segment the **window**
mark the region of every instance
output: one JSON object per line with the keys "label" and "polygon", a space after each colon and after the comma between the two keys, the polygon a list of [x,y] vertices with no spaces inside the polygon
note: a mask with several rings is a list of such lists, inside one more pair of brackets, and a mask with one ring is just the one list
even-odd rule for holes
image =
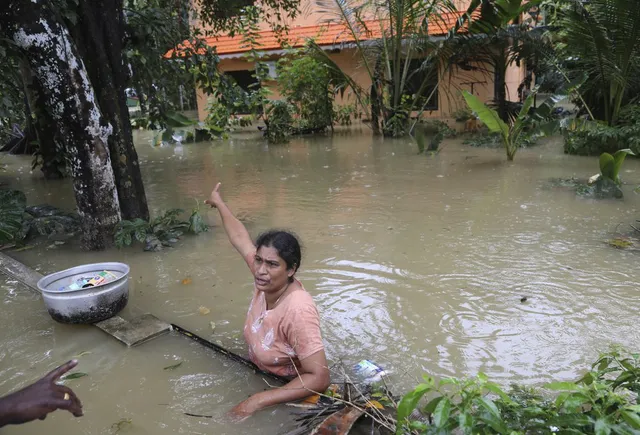
{"label": "window", "polygon": [[223,73],[226,75],[234,79],[238,86],[246,92],[248,92],[256,89],[256,86],[259,86],[257,79],[254,76],[254,70],[239,70],[237,71],[230,71]]}
{"label": "window", "polygon": [[245,7],[252,6],[254,5],[254,0],[229,0],[225,1],[215,2],[215,6],[210,11],[206,11],[214,18],[219,19],[226,19],[239,16],[242,12]]}
{"label": "window", "polygon": [[405,91],[406,94],[414,95],[421,91],[421,95],[415,106],[419,108],[424,107],[425,110],[438,110],[438,91],[437,87],[438,83],[438,73],[437,69],[433,68],[420,69],[425,59],[412,59],[409,64],[409,69],[407,77],[407,81]]}

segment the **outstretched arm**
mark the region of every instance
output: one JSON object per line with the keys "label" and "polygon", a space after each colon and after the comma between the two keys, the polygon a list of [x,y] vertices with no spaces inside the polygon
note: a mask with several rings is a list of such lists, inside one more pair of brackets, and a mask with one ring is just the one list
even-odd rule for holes
{"label": "outstretched arm", "polygon": [[0,427],[11,424],[21,424],[37,419],[44,420],[48,414],[58,409],[63,409],[67,410],[77,417],[82,416],[82,404],[73,391],[69,388],[56,383],[62,375],[77,365],[77,361],[70,361],[54,370],[38,381],[21,390],[4,397],[0,399]]}
{"label": "outstretched arm", "polygon": [[222,220],[225,231],[230,241],[235,248],[242,256],[246,260],[247,256],[255,251],[255,247],[248,232],[244,226],[233,214],[224,202],[219,192],[221,183],[217,183],[209,198],[204,202],[217,209]]}
{"label": "outstretched arm", "polygon": [[324,350],[321,350],[304,359],[300,362],[301,366],[298,372],[298,376],[283,387],[272,389],[255,394],[246,400],[235,406],[231,411],[232,416],[238,419],[242,419],[248,417],[255,412],[274,405],[300,400],[310,396],[316,393],[324,393],[330,384],[330,375]]}

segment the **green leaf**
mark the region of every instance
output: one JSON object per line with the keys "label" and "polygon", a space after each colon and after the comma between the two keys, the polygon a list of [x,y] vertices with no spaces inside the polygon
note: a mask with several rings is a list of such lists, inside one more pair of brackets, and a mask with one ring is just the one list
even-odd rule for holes
{"label": "green leaf", "polygon": [[487,383],[483,385],[484,388],[493,393],[498,395],[505,403],[509,404],[513,403],[513,400],[496,384],[491,382],[487,382]]}
{"label": "green leaf", "polygon": [[198,210],[194,210],[191,215],[189,219],[189,225],[187,231],[194,234],[197,234],[208,231],[209,227],[205,223],[203,219]]}
{"label": "green leaf", "polygon": [[181,361],[177,363],[166,367],[165,366],[163,370],[174,370],[181,366],[184,363]]}
{"label": "green leaf", "polygon": [[473,429],[473,419],[471,415],[465,412],[459,414],[459,426],[463,431],[464,434],[471,434]]}
{"label": "green leaf", "polygon": [[414,139],[416,143],[420,154],[424,153],[425,149],[426,149],[427,145],[426,137],[423,131],[417,128],[414,135]]}
{"label": "green leaf", "polygon": [[614,157],[610,154],[605,152],[600,155],[599,162],[600,171],[603,177],[615,181],[614,176],[614,172],[615,162]]}
{"label": "green leaf", "polygon": [[613,172],[613,179],[616,183],[620,183],[619,176],[619,172],[627,154],[632,155],[636,155],[629,149],[623,149],[617,151],[613,156],[614,161]]}
{"label": "green leaf", "polygon": [[481,397],[477,399],[477,405],[484,409],[490,414],[495,417],[499,419],[500,417],[500,412],[497,407],[493,401],[484,397]]}
{"label": "green leaf", "polygon": [[432,387],[427,384],[419,384],[414,390],[403,396],[397,408],[398,434],[402,433],[402,426],[408,417],[413,411],[424,394],[429,391]]}
{"label": "green leaf", "polygon": [[437,427],[440,428],[444,427],[447,423],[450,414],[451,408],[451,403],[448,398],[444,398],[444,399],[440,401],[436,407],[434,413],[433,411],[434,422]]}
{"label": "green leaf", "polygon": [[424,407],[423,412],[427,414],[433,414],[437,406],[444,397],[440,396],[435,398],[428,402],[426,406]]}
{"label": "green leaf", "polygon": [[89,375],[87,373],[79,372],[75,372],[67,375],[62,378],[63,381],[70,380],[72,380],[84,377]]}
{"label": "green leaf", "polygon": [[612,430],[614,434],[625,435],[638,435],[639,431],[635,430],[631,427],[624,423],[623,423],[612,426]]}
{"label": "green leaf", "polygon": [[562,405],[565,409],[571,410],[573,413],[579,407],[586,403],[590,402],[590,398],[581,393],[574,393],[568,395],[563,402]]}
{"label": "green leaf", "polygon": [[621,414],[624,420],[634,429],[640,429],[640,416],[635,412],[628,410],[622,410]]}
{"label": "green leaf", "polygon": [[23,216],[26,205],[26,197],[23,192],[16,190],[0,190],[0,245],[3,244],[17,241],[22,228]]}
{"label": "green leaf", "polygon": [[579,391],[580,387],[574,383],[572,382],[552,382],[554,383],[545,384],[544,387],[545,388],[552,390],[563,391]]}
{"label": "green leaf", "polygon": [[500,133],[505,141],[509,138],[509,128],[505,122],[501,119],[496,111],[488,107],[475,96],[466,91],[463,91],[463,95],[470,109],[476,113],[479,118],[487,127],[491,132]]}
{"label": "green leaf", "polygon": [[182,114],[178,112],[168,112],[166,115],[166,122],[169,127],[176,128],[185,127],[197,124],[197,121],[188,118]]}
{"label": "green leaf", "polygon": [[593,422],[587,415],[583,414],[576,414],[572,413],[570,414],[559,414],[555,416],[550,419],[549,423],[555,426],[564,427],[581,427],[589,425]]}
{"label": "green leaf", "polygon": [[611,426],[604,419],[600,419],[596,421],[594,429],[595,433],[595,435],[609,435],[611,432]]}

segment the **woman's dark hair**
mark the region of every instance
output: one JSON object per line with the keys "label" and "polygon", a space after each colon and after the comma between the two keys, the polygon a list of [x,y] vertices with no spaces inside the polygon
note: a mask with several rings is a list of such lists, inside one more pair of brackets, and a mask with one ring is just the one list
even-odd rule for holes
{"label": "woman's dark hair", "polygon": [[[277,251],[279,256],[284,260],[287,266],[287,269],[293,269],[297,271],[300,267],[301,263],[301,247],[298,238],[293,234],[289,232],[280,230],[270,230],[258,236],[256,243],[256,250],[263,246],[266,247],[272,247]],[[293,282],[293,276],[289,278],[289,282]]]}

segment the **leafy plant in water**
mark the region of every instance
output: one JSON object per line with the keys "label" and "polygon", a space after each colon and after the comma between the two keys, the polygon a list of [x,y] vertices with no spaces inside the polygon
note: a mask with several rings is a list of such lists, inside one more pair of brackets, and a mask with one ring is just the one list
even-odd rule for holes
{"label": "leafy plant in water", "polygon": [[282,143],[287,142],[292,130],[293,122],[292,112],[293,110],[292,106],[287,101],[276,101],[271,102],[266,111],[265,123],[267,124],[266,136],[269,143]]}
{"label": "leafy plant in water", "polygon": [[472,118],[472,112],[467,108],[461,108],[451,113],[451,115],[455,120],[457,122],[464,122]]}
{"label": "leafy plant in water", "polygon": [[23,216],[26,205],[26,197],[23,192],[15,190],[0,190],[0,245],[9,243],[13,243],[21,239],[20,233],[23,225]]}
{"label": "leafy plant in water", "polygon": [[334,123],[344,126],[351,125],[354,118],[358,119],[361,117],[361,113],[358,110],[356,104],[348,104],[340,106],[334,111],[333,116]]}
{"label": "leafy plant in water", "polygon": [[445,138],[455,137],[457,133],[444,122],[437,120],[427,120],[422,123],[418,124],[415,128],[412,136],[417,145],[419,154],[426,152],[424,151],[438,152],[440,145]]}
{"label": "leafy plant in water", "polygon": [[[590,434],[632,434],[640,431],[640,405],[635,404],[635,396],[640,390],[640,367],[638,354],[627,354],[615,349],[604,354],[592,365],[591,370],[575,382],[555,382],[544,386],[548,390],[560,392],[554,397],[545,397],[536,390],[514,385],[507,393],[481,373],[472,379],[442,379],[438,384],[430,376],[424,376],[424,382],[403,397],[397,406],[397,434],[413,433],[426,434],[437,433],[490,434],[494,433],[507,434],[577,433]],[[413,418],[416,409],[424,417],[420,419]],[[426,404],[422,397],[427,397]]]}
{"label": "leafy plant in water", "polygon": [[622,184],[620,183],[619,173],[622,165],[627,155],[636,155],[629,149],[625,149],[619,150],[612,156],[610,153],[602,153],[599,159],[599,164],[601,177],[612,181],[618,185]]}
{"label": "leafy plant in water", "polygon": [[282,94],[295,109],[298,127],[301,131],[322,131],[333,124],[333,105],[329,69],[326,65],[310,56],[303,56],[292,59],[288,57],[282,58],[278,63],[278,85]]}
{"label": "leafy plant in water", "polygon": [[519,140],[528,120],[527,115],[533,103],[534,94],[531,94],[525,101],[517,117],[513,121],[510,126],[502,120],[496,110],[490,108],[482,102],[475,96],[464,90],[463,95],[470,108],[476,113],[478,117],[487,127],[491,132],[500,134],[509,162],[513,160],[519,146]]}
{"label": "leafy plant in water", "polygon": [[131,245],[135,241],[145,244],[145,251],[157,251],[161,250],[166,246],[172,246],[183,234],[186,231],[192,234],[198,234],[202,232],[208,231],[208,227],[204,222],[197,207],[193,209],[188,221],[179,220],[179,216],[185,211],[181,209],[171,209],[164,214],[153,219],[148,222],[141,219],[136,219],[132,221],[126,220],[121,221],[116,227],[114,237],[115,243],[118,248]]}
{"label": "leafy plant in water", "polygon": [[530,113],[536,93],[535,91],[530,94],[524,102],[517,116],[511,116],[509,125],[501,119],[497,111],[489,107],[483,103],[475,96],[466,91],[462,91],[463,95],[470,109],[477,114],[478,118],[486,125],[490,132],[499,134],[504,147],[509,161],[513,160],[518,149],[534,132],[534,130],[542,130],[546,134],[551,134],[558,127],[558,122],[550,120],[553,106],[564,97],[562,96],[554,96],[549,98],[535,110],[535,112]]}

